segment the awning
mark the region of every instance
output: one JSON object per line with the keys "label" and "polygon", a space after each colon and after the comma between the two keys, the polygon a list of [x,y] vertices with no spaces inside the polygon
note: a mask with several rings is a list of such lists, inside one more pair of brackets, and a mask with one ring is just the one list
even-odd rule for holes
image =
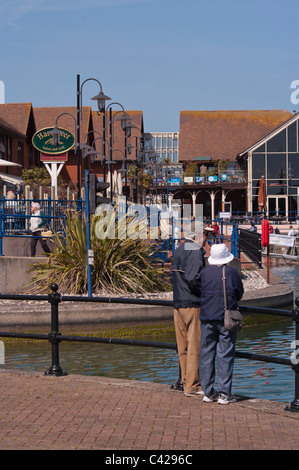
{"label": "awning", "polygon": [[0,166],[10,167],[11,166],[16,166],[21,167],[22,165],[9,161],[2,159],[0,159]]}
{"label": "awning", "polygon": [[0,173],[0,179],[1,179],[6,182],[15,185],[20,185],[24,184],[24,180],[21,178],[14,175],[10,175],[5,173]]}

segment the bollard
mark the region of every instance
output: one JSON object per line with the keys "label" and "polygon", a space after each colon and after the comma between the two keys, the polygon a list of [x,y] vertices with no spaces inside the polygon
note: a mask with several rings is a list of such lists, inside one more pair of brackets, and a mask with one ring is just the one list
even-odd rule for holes
{"label": "bollard", "polygon": [[[299,412],[299,358],[295,352],[294,356],[294,360],[292,360],[292,368],[295,373],[295,398],[292,403],[285,408],[286,411]],[[295,351],[299,351],[299,296],[295,300],[296,307],[292,313],[292,318],[295,323]]]}
{"label": "bollard", "polygon": [[58,286],[55,282],[51,286],[51,292],[48,296],[48,300],[51,304],[51,333],[49,333],[49,340],[52,345],[52,364],[48,371],[44,374],[46,375],[63,376],[68,374],[63,371],[59,364],[59,344],[61,340],[59,338],[60,335],[58,325],[58,305],[61,301],[61,296],[58,292]]}

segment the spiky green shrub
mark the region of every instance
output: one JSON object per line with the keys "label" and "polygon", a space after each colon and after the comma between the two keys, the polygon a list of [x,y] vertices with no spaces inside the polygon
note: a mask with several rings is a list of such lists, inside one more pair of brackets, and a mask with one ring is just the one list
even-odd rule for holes
{"label": "spiky green shrub", "polygon": [[[90,232],[91,248],[94,252],[94,263],[92,267],[92,291],[98,293],[123,294],[131,292],[141,293],[162,291],[169,290],[169,283],[160,265],[153,261],[152,254],[155,249],[155,244],[147,238],[143,239],[138,238],[134,239],[134,227],[127,218],[115,222],[114,214],[110,214],[103,220],[98,217],[92,217],[90,225]],[[87,292],[87,266],[86,243],[86,227],[85,218],[75,211],[67,214],[65,222],[64,236],[56,234],[55,245],[53,252],[45,262],[36,264],[31,267],[32,277],[32,290],[41,293],[48,292],[51,284],[54,282],[58,284],[60,292],[71,294],[82,294]],[[110,235],[99,237],[99,222],[101,223],[100,228]],[[123,237],[124,227],[126,233],[130,236]]]}

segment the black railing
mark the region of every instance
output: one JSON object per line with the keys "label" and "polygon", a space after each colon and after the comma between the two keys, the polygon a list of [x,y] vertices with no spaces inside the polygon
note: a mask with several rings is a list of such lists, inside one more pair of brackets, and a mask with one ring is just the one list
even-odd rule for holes
{"label": "black railing", "polygon": [[[67,341],[114,344],[134,346],[141,346],[177,350],[176,343],[170,343],[95,337],[62,335],[59,331],[59,303],[63,301],[86,302],[106,303],[129,304],[166,306],[173,306],[173,301],[149,299],[139,299],[112,297],[62,296],[58,291],[58,285],[54,283],[51,286],[51,292],[47,295],[34,295],[0,294],[0,299],[47,301],[51,304],[51,332],[48,334],[22,333],[10,332],[0,332],[0,337],[5,337],[25,339],[47,340],[51,343],[52,351],[52,363],[45,375],[62,376],[68,374],[62,370],[59,361],[59,345],[61,341]],[[282,316],[290,318],[295,322],[295,339],[296,349],[294,353],[294,360],[274,356],[255,354],[240,351],[236,351],[235,356],[241,358],[290,366],[295,371],[295,397],[291,404],[286,406],[287,411],[299,412],[299,296],[295,301],[296,306],[293,311],[287,310],[258,307],[244,306],[239,307],[242,313],[268,314],[274,316]],[[296,352],[298,349],[298,362]],[[176,383],[179,384],[180,378]]]}

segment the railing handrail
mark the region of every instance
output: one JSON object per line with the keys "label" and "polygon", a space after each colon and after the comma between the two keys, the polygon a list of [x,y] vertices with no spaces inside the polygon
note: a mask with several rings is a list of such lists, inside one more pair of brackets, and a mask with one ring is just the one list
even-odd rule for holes
{"label": "railing handrail", "polygon": [[[153,305],[160,306],[173,306],[173,300],[172,300],[141,298],[125,297],[108,297],[104,296],[96,297],[68,295],[59,294],[61,303],[63,301],[85,302],[127,304]],[[263,307],[239,305],[239,308],[242,313],[253,313],[266,314],[280,316],[286,316],[292,318],[292,311],[284,309],[276,309]],[[0,294],[0,299],[7,300],[24,300],[49,301],[49,295],[16,294]]]}
{"label": "railing handrail", "polygon": [[[59,364],[59,343],[62,341],[75,341],[126,345],[163,348],[176,350],[176,344],[159,342],[132,340],[112,338],[90,337],[62,335],[59,331],[59,323],[58,306],[61,301],[90,302],[119,303],[141,304],[167,306],[173,306],[173,300],[149,299],[139,299],[119,297],[91,297],[62,295],[58,292],[58,288],[57,284],[51,284],[51,292],[47,295],[15,294],[0,294],[0,299],[15,300],[24,300],[47,301],[51,304],[51,331],[48,335],[31,333],[0,332],[0,337],[22,338],[33,339],[48,340],[52,345],[52,364],[46,375],[51,375],[58,376],[67,375],[61,368]],[[248,353],[249,352],[236,351],[234,356],[242,358],[291,366],[295,372],[295,400],[288,406],[285,409],[289,411],[299,411],[299,365],[286,358]],[[284,316],[291,317],[296,324],[296,329],[295,336],[297,345],[299,342],[299,296],[295,302],[297,307],[293,311],[260,307],[240,306],[240,310],[244,313],[248,312]]]}

